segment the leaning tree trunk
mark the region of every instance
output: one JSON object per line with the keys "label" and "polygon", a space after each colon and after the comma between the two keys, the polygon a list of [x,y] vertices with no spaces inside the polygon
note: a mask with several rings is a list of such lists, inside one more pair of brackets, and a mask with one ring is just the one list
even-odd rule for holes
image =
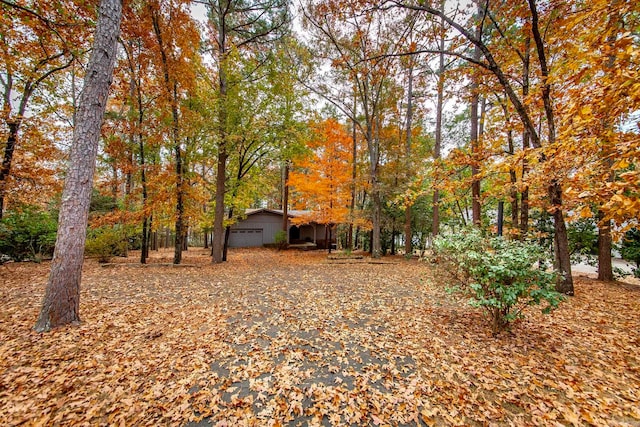
{"label": "leaning tree trunk", "polygon": [[9,133],[4,151],[3,160],[0,169],[0,219],[3,219],[5,192],[6,194],[6,184],[11,169],[11,165],[17,141],[17,135],[22,119],[20,117],[14,121],[9,123]]}
{"label": "leaning tree trunk", "polygon": [[92,52],[87,69],[84,87],[80,100],[68,167],[59,215],[59,226],[51,270],[40,315],[35,325],[35,330],[39,332],[47,331],[55,327],[79,321],[79,303],[81,274],[91,192],[101,126],[105,109],[115,61],[122,10],[122,0],[101,0],[97,27]]}

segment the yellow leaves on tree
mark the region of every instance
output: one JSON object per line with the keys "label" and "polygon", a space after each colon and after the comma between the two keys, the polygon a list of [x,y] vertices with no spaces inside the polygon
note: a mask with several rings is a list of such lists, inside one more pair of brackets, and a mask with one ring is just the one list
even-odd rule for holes
{"label": "yellow leaves on tree", "polygon": [[351,147],[352,141],[342,125],[334,119],[328,119],[311,125],[311,138],[308,142],[309,154],[303,158],[294,163],[294,170],[290,173],[289,184],[294,190],[293,207],[300,209],[308,209],[312,213],[301,221],[313,221],[323,224],[337,224],[347,221],[349,211],[348,207],[351,195],[350,190],[351,184]]}

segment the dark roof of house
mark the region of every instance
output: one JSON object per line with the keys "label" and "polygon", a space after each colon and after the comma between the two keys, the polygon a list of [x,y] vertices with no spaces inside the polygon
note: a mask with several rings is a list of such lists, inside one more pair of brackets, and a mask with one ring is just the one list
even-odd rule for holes
{"label": "dark roof of house", "polygon": [[[245,214],[248,216],[257,214],[262,213],[270,213],[278,215],[283,215],[283,210],[278,209],[258,208],[245,209]],[[304,216],[306,214],[308,214],[312,211],[306,210],[288,210],[288,217],[292,218]]]}

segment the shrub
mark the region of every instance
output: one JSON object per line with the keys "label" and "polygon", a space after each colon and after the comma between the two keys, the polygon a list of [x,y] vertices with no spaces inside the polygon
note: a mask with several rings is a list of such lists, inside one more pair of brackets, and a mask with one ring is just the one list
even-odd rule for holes
{"label": "shrub", "polygon": [[572,261],[577,263],[582,262],[595,265],[598,262],[594,260],[598,252],[598,230],[595,221],[591,218],[583,218],[568,224],[567,228],[569,248]]}
{"label": "shrub", "polygon": [[0,253],[7,256],[16,261],[31,260],[39,262],[42,258],[52,256],[56,240],[57,222],[52,214],[34,206],[23,206],[10,213],[0,221]]}
{"label": "shrub", "polygon": [[538,267],[546,264],[549,257],[542,248],[532,242],[509,241],[501,237],[491,238],[483,237],[478,230],[467,230],[461,234],[439,238],[434,241],[437,259],[447,263],[454,275],[459,280],[458,288],[471,296],[470,305],[481,307],[490,318],[494,335],[508,328],[512,322],[524,316],[523,310],[529,306],[546,303],[543,312],[547,313],[557,306],[563,298],[554,288],[555,282],[555,274]]}
{"label": "shrub", "polygon": [[634,228],[625,233],[621,246],[621,254],[624,259],[631,262],[635,263],[636,267],[633,271],[634,277],[640,277],[640,229]]}
{"label": "shrub", "polygon": [[275,233],[275,241],[276,247],[280,250],[285,249],[287,246],[287,232],[283,230],[280,230]]}
{"label": "shrub", "polygon": [[106,226],[90,230],[88,232],[85,248],[85,254],[89,256],[93,256],[97,257],[99,262],[105,263],[110,261],[113,256],[125,256],[127,252],[127,248],[128,242],[125,233],[120,229]]}

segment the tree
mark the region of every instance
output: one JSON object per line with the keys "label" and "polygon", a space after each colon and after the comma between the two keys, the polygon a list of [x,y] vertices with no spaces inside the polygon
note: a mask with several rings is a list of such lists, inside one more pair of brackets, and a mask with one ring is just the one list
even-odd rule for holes
{"label": "tree", "polygon": [[[123,26],[123,33],[125,33],[126,41],[122,41],[123,49],[126,56],[126,75],[129,85],[128,91],[124,90],[126,102],[129,106],[129,121],[128,132],[133,143],[137,143],[138,157],[138,163],[140,170],[140,183],[142,191],[142,205],[141,209],[142,221],[141,255],[140,260],[141,264],[145,264],[149,254],[150,218],[148,201],[147,168],[147,163],[145,141],[146,134],[144,128],[147,105],[144,94],[144,83],[149,72],[150,60],[149,55],[145,55],[146,49],[143,49],[145,34],[140,25]],[[132,17],[124,22],[138,23],[135,12],[132,10]]]}
{"label": "tree", "polygon": [[[2,98],[2,108],[0,112],[0,147],[2,147],[2,160],[0,166],[0,220],[5,208],[5,200],[11,187],[12,168],[19,146],[20,132],[25,122],[29,122],[36,109],[31,107],[34,96],[50,79],[72,65],[81,56],[83,33],[76,29],[82,27],[79,23],[86,11],[68,1],[58,0],[47,2],[16,2],[9,0],[1,0],[0,5],[0,92]],[[77,18],[79,25],[72,25]]]}
{"label": "tree", "polygon": [[[273,162],[289,163],[290,156],[298,150],[301,128],[293,116],[303,109],[299,102],[291,74],[293,65],[284,51],[287,43],[278,41],[276,50],[271,52],[269,61],[261,67],[266,75],[260,79],[250,80],[241,78],[249,71],[256,68],[255,58],[234,59],[242,63],[229,67],[236,71],[228,76],[236,83],[229,89],[227,101],[228,127],[231,143],[228,147],[229,157],[227,167],[228,175],[226,189],[227,223],[225,229],[223,260],[226,262],[231,222],[235,214],[243,215],[245,209],[254,201],[263,185],[267,174],[267,165]],[[283,216],[287,217],[285,208]]]}
{"label": "tree", "polygon": [[[399,1],[386,2],[382,7],[386,5],[424,12],[430,15],[439,17],[460,34],[462,38],[480,51],[483,60],[479,60],[459,51],[448,51],[447,54],[459,57],[492,73],[503,88],[506,94],[528,132],[533,147],[539,151],[542,160],[546,160],[546,155],[540,151],[545,147],[555,147],[557,141],[556,124],[556,111],[553,104],[552,93],[553,84],[550,65],[548,61],[549,47],[542,34],[543,23],[535,0],[528,0],[526,11],[522,11],[529,19],[529,25],[521,28],[525,31],[530,31],[534,43],[540,80],[538,98],[543,108],[546,125],[546,135],[542,135],[534,123],[533,114],[529,109],[524,97],[519,96],[514,88],[515,83],[506,72],[500,61],[499,51],[493,48],[489,42],[483,39],[482,25],[487,22],[501,30],[499,21],[493,17],[494,10],[489,10],[489,3],[484,3],[479,21],[481,26],[480,31],[474,31],[439,9],[425,4],[416,5]],[[562,183],[559,178],[552,177],[546,185],[549,205],[554,219],[554,242],[555,266],[560,274],[557,286],[558,291],[570,295],[574,293],[566,225],[564,216]],[[558,11],[551,8],[544,10],[546,19],[551,20],[550,14]]]}
{"label": "tree", "polygon": [[[308,143],[308,147],[311,151],[310,155],[294,163],[294,170],[290,173],[289,184],[297,194],[295,207],[299,209],[307,209],[312,212],[308,215],[299,219],[302,223],[312,221],[326,225],[326,230],[330,230],[334,225],[346,222],[348,218],[351,193],[351,175],[349,166],[351,161],[351,138],[343,126],[334,119],[328,119],[311,125],[312,136]],[[329,234],[327,241],[329,245],[329,252],[331,247]]]}
{"label": "tree", "polygon": [[[446,31],[444,20],[441,17],[438,32],[438,62],[436,92],[437,93],[436,104],[436,117],[434,137],[435,137],[433,153],[434,165],[437,171],[441,159],[442,143],[442,134],[444,99],[445,77],[446,66],[445,63],[445,53]],[[433,211],[432,232],[433,236],[438,236],[440,227],[440,190],[437,185],[434,185],[433,192],[433,200],[432,207]],[[444,14],[445,0],[440,0],[440,9]]]}
{"label": "tree", "polygon": [[[471,73],[470,98],[470,135],[471,157],[471,168],[472,180],[471,184],[472,198],[472,221],[475,226],[481,227],[481,188],[479,163],[481,152],[480,114],[479,107],[481,102],[480,89],[481,77],[478,69],[474,69]],[[482,17],[483,13],[482,6],[478,2],[478,7],[477,14],[474,18],[475,23],[475,37],[481,41],[483,32]],[[473,48],[472,59],[479,62],[481,53],[478,46],[474,44]]]}
{"label": "tree", "polygon": [[[382,112],[382,108],[392,77],[395,65],[392,58],[404,44],[408,29],[404,24],[404,20],[389,16],[376,16],[366,5],[351,3],[346,5],[336,0],[328,0],[315,4],[309,2],[305,9],[306,22],[314,30],[318,48],[316,54],[329,62],[340,79],[349,82],[348,89],[354,91],[353,96],[346,96],[343,85],[337,82],[331,88],[326,82],[309,88],[331,103],[357,125],[365,141],[368,155],[368,191],[372,201],[371,221],[372,225],[372,256],[376,258],[382,256],[380,236],[383,197],[379,177],[379,169],[381,156],[380,133],[384,118]],[[352,105],[354,97],[357,102]]]}
{"label": "tree", "polygon": [[181,122],[180,103],[183,98],[185,90],[192,86],[195,79],[194,68],[198,66],[193,61],[198,48],[199,37],[185,5],[171,3],[163,9],[162,2],[148,4],[153,29],[157,42],[159,68],[162,75],[165,102],[169,105],[171,117],[171,128],[170,137],[175,160],[175,191],[176,199],[175,232],[176,233],[173,264],[180,264],[186,231],[185,204],[185,178],[186,168],[184,154],[184,138],[181,134]]}
{"label": "tree", "polygon": [[229,87],[233,82],[229,80],[229,55],[235,52],[246,52],[261,57],[266,47],[279,38],[286,29],[289,19],[287,2],[283,0],[268,0],[257,3],[248,2],[244,0],[206,0],[208,13],[212,52],[216,61],[218,100],[218,154],[216,176],[215,210],[212,247],[213,263],[223,262],[223,256],[225,205],[225,197],[227,182],[227,164],[231,142],[231,136],[228,127],[228,118],[229,112],[227,107]]}
{"label": "tree", "polygon": [[638,65],[640,42],[632,32],[636,25],[640,8],[637,4],[617,1],[591,1],[588,6],[580,9],[580,13],[566,19],[564,24],[567,33],[575,34],[579,43],[568,43],[565,64],[566,74],[571,76],[562,101],[560,137],[568,148],[566,162],[581,165],[567,191],[568,199],[577,205],[575,209],[579,217],[595,217],[598,222],[598,279],[603,280],[614,280],[611,258],[612,229],[637,224],[640,190],[638,166],[640,146],[636,129],[625,124],[632,121],[632,114],[640,108],[640,88],[628,84],[638,79],[640,72]]}
{"label": "tree", "polygon": [[81,274],[90,199],[101,124],[106,105],[116,57],[117,45],[122,14],[122,0],[101,0],[98,20],[91,57],[88,64],[83,91],[81,95],[73,141],[59,216],[59,225],[53,261],[42,308],[35,326],[36,331],[43,332],[59,326],[79,321],[79,305]]}

